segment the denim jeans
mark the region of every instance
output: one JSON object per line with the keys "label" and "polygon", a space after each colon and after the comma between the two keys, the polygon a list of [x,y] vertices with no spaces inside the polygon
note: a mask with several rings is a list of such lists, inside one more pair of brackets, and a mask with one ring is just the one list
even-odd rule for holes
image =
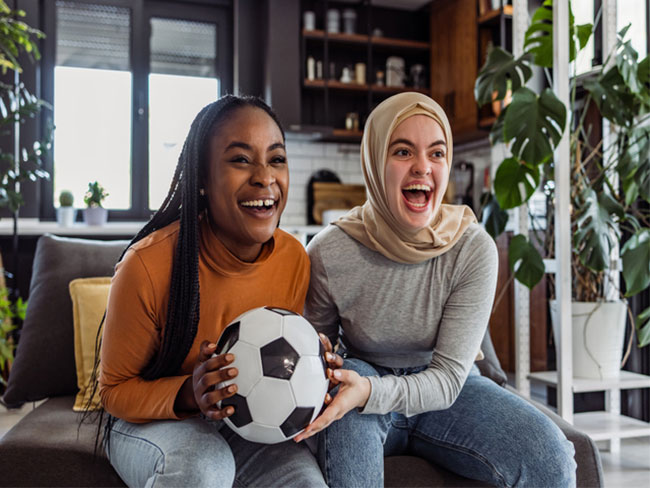
{"label": "denim jeans", "polygon": [[130,423],[120,419],[115,420],[106,451],[111,463],[125,483],[131,487],[242,487],[265,486],[302,487],[326,487],[325,482],[315,458],[304,443],[297,444],[290,440],[281,444],[268,445],[249,442],[238,436],[222,422],[215,422],[196,417],[180,421],[174,420],[155,421],[144,424]]}
{"label": "denim jeans", "polygon": [[[329,487],[383,487],[383,456],[408,454],[418,456],[465,477],[504,487],[521,486],[540,488],[545,487],[570,487],[576,484],[573,445],[550,419],[526,401],[479,374],[478,368],[474,365],[455,403],[448,409],[423,413],[409,417],[396,413],[382,415],[362,414],[355,408],[319,434],[318,459]],[[425,368],[390,369],[368,364],[358,359],[345,359],[343,368],[355,370],[362,376],[404,375],[418,372]]]}

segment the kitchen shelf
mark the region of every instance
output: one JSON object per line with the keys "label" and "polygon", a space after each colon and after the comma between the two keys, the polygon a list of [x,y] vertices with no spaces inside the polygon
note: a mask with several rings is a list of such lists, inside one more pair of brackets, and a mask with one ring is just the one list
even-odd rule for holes
{"label": "kitchen shelf", "polygon": [[[599,380],[574,377],[572,381],[572,389],[574,393],[602,391],[614,389],[625,389],[650,388],[650,376],[623,370],[622,370],[618,379]],[[557,387],[557,371],[545,371],[543,372],[537,372],[529,374],[528,378],[533,381],[537,381],[549,386]]]}
{"label": "kitchen shelf", "polygon": [[364,91],[371,90],[377,93],[389,93],[387,94],[398,93],[408,91],[414,91],[426,94],[429,94],[428,90],[419,88],[404,86],[406,87],[397,87],[373,84],[373,85],[353,83],[355,82],[346,83],[335,80],[322,80],[324,79],[311,80],[305,79],[303,82],[304,87],[308,88],[323,89],[326,87],[330,89],[357,91]]}
{"label": "kitchen shelf", "polygon": [[499,18],[502,13],[506,16],[511,18],[513,14],[513,5],[504,5],[503,10],[497,9],[491,10],[478,17],[477,24],[485,24],[493,21]]}
{"label": "kitchen shelf", "polygon": [[360,34],[326,33],[322,30],[307,30],[303,29],[302,34],[305,39],[310,39],[323,40],[327,38],[328,42],[333,42],[359,44],[367,44],[369,41],[372,45],[399,48],[422,50],[429,50],[430,46],[429,42],[403,39],[390,38],[371,36]]}

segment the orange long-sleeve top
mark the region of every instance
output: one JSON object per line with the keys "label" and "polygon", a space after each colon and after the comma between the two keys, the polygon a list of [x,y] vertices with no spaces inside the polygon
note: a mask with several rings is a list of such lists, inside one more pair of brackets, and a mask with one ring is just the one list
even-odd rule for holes
{"label": "orange long-sleeve top", "polygon": [[176,396],[184,381],[191,375],[201,344],[204,340],[216,342],[222,330],[236,317],[247,310],[262,306],[280,307],[302,314],[309,281],[309,259],[302,245],[289,234],[279,229],[275,231],[272,239],[263,246],[260,256],[252,263],[243,262],[227,250],[211,229],[205,218],[200,223],[199,281],[200,287],[200,317],[197,334],[177,376],[146,381],[140,375],[160,347],[166,319],[173,258],[179,231],[178,221],[151,234],[132,246],[117,266],[109,295],[101,351],[100,394],[104,408],[112,415],[131,422],[141,423],[157,419],[179,419],[173,408]]}

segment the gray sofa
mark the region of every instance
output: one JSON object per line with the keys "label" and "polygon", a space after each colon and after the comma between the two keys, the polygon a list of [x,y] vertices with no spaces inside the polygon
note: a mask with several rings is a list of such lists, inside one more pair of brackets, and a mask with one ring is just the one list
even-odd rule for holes
{"label": "gray sofa", "polygon": [[[79,414],[71,410],[77,390],[73,343],[72,306],[67,284],[74,278],[112,275],[113,267],[127,241],[101,241],[67,238],[45,235],[39,239],[35,255],[30,290],[28,309],[8,386],[2,400],[8,407],[19,407],[25,403],[48,399],[30,412],[0,440],[0,486],[125,486],[102,452],[94,454],[97,427],[92,424],[79,424]],[[415,487],[434,486],[458,487],[486,485],[459,476],[413,456],[386,457],[385,472],[386,486]],[[559,425],[576,448],[578,486],[603,486],[603,480],[599,454],[593,441],[544,407],[538,406]],[[487,333],[482,348],[487,357],[478,364],[483,374],[504,386],[505,375],[500,366]]]}

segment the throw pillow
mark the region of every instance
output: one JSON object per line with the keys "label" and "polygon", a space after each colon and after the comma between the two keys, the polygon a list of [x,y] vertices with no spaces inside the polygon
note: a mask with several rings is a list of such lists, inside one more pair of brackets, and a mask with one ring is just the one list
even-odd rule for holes
{"label": "throw pillow", "polygon": [[26,402],[37,401],[51,396],[73,395],[77,394],[77,383],[74,350],[72,307],[68,286],[72,279],[101,276],[112,276],[118,259],[129,241],[106,241],[60,237],[47,234],[39,238],[35,253],[26,314],[6,390],[2,398],[3,402],[10,407],[19,407]]}
{"label": "throw pillow", "polygon": [[[82,278],[71,281],[69,287],[73,308],[74,345],[78,392],[75,399],[73,410],[82,412],[91,399],[92,387],[90,382],[95,360],[95,348],[98,329],[106,308],[111,281],[111,277],[100,277],[96,278]],[[102,404],[97,390],[90,403],[92,409],[98,409]]]}

